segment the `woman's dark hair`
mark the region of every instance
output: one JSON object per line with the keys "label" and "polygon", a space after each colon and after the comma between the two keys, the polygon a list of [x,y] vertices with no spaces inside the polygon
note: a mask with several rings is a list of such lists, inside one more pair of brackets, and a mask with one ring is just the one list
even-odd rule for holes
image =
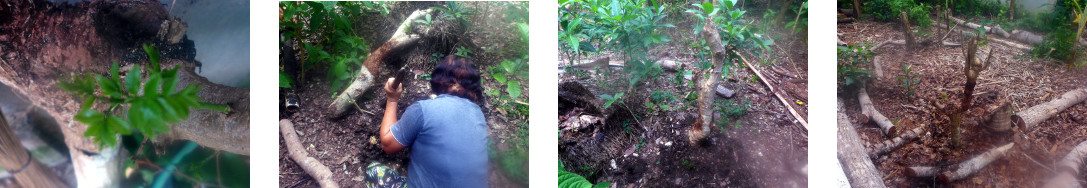
{"label": "woman's dark hair", "polygon": [[454,55],[449,55],[441,60],[434,69],[431,75],[430,85],[433,92],[437,94],[448,94],[464,98],[476,102],[480,100],[482,96],[482,90],[480,74],[476,69],[473,62],[467,58],[461,57]]}

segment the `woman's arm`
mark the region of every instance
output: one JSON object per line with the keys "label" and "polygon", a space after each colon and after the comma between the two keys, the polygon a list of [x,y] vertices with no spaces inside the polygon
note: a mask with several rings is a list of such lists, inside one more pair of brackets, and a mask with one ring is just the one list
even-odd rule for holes
{"label": "woman's arm", "polygon": [[399,85],[395,90],[390,87],[393,81],[393,80],[391,77],[386,83],[385,88],[387,99],[386,106],[379,133],[382,148],[385,152],[390,154],[399,152],[405,148],[405,146],[401,145],[394,137],[391,132],[391,127],[398,121],[397,116],[398,101],[401,94],[402,89]]}

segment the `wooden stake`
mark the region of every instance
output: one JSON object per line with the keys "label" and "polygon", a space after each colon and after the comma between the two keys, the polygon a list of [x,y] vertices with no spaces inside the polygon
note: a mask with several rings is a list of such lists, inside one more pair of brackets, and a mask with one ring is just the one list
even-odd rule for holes
{"label": "wooden stake", "polygon": [[23,187],[54,187],[61,188],[68,187],[56,174],[31,156],[27,149],[22,146],[21,142],[5,119],[2,115],[2,111],[0,111],[0,166],[12,173],[18,183]]}

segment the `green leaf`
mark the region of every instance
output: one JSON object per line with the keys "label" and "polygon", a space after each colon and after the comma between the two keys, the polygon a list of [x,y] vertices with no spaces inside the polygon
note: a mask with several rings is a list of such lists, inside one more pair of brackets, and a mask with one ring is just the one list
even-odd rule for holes
{"label": "green leaf", "polygon": [[520,96],[522,91],[520,86],[518,82],[509,82],[507,86],[507,91],[510,95],[511,100],[512,99],[515,99]]}
{"label": "green leaf", "polygon": [[141,74],[140,67],[141,66],[137,65],[130,70],[128,72],[125,79],[125,88],[129,95],[137,95],[139,91],[141,82]]}
{"label": "green leaf", "polygon": [[165,71],[161,73],[162,83],[161,90],[163,94],[173,94],[176,89],[176,86],[178,82],[178,75],[177,77],[178,66],[173,68]]}
{"label": "green leaf", "polygon": [[161,70],[159,64],[159,53],[157,49],[153,46],[152,45],[144,44],[143,47],[144,51],[148,55],[151,62],[151,69],[153,69],[148,71],[153,73]]}
{"label": "green leaf", "polygon": [[116,82],[114,82],[111,80],[107,78],[103,77],[99,75],[95,75],[95,78],[101,90],[103,95],[114,97],[119,97],[121,93],[119,87]]}
{"label": "green leaf", "polygon": [[112,81],[116,82],[120,82],[119,75],[119,66],[118,62],[114,61],[111,66],[110,69],[110,74]]}
{"label": "green leaf", "polygon": [[151,74],[153,75],[149,75],[149,77],[143,88],[143,95],[146,96],[156,96],[160,95],[160,93],[159,89],[161,86],[162,79],[160,74]]}
{"label": "green leaf", "polygon": [[492,74],[492,77],[497,81],[502,84],[506,84],[507,80],[507,77],[505,73],[501,72],[496,72]]}
{"label": "green leaf", "polygon": [[293,81],[291,79],[287,74],[281,71],[279,73],[279,87],[282,88],[290,88]]}
{"label": "green leaf", "polygon": [[128,122],[121,119],[116,116],[108,116],[107,119],[107,123],[109,126],[109,130],[117,131],[117,133],[119,133],[123,135],[127,135],[131,134],[131,126]]}

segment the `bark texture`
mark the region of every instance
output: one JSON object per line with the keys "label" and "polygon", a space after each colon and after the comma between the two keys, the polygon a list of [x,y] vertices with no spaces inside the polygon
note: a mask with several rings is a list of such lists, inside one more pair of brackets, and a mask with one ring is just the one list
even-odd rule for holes
{"label": "bark texture", "polygon": [[296,131],[293,126],[293,123],[286,119],[280,120],[280,131],[288,150],[290,158],[301,166],[305,172],[309,175],[324,188],[338,188],[339,184],[331,179],[332,177],[332,173],[329,168],[316,159],[308,156],[308,153],[303,145],[299,140]]}
{"label": "bark texture", "polygon": [[715,86],[717,86],[719,70],[724,61],[729,61],[726,57],[726,51],[725,47],[720,40],[720,36],[717,30],[717,26],[713,20],[708,18],[702,31],[702,37],[706,40],[707,44],[710,48],[712,61],[712,67],[704,73],[698,77],[700,81],[698,83],[698,112],[699,118],[692,126],[688,132],[689,142],[697,146],[697,142],[705,138],[714,123],[713,118],[713,102],[715,99]]}
{"label": "bark texture", "polygon": [[952,171],[946,171],[940,174],[938,178],[941,182],[948,183],[962,179],[978,172],[992,162],[1001,158],[1014,146],[1013,142],[1008,144],[992,149],[978,156],[958,164],[956,169]]}
{"label": "bark texture", "polygon": [[329,111],[333,117],[338,117],[348,110],[354,104],[355,99],[375,84],[375,78],[379,76],[380,70],[384,62],[385,58],[395,51],[403,49],[411,44],[415,44],[422,37],[418,34],[412,33],[411,27],[416,19],[431,13],[433,9],[427,9],[423,10],[418,10],[414,12],[403,21],[388,41],[384,43],[370,54],[363,62],[363,70],[359,72],[345,89],[333,98],[329,107]]}
{"label": "bark texture", "polygon": [[[17,183],[23,187],[51,187],[60,188],[69,187],[56,174],[31,156],[27,149],[23,146],[10,125],[4,117],[0,116],[0,165],[7,171],[12,173]],[[14,172],[14,171],[21,170],[20,172]]]}
{"label": "bark texture", "polygon": [[888,118],[883,115],[875,108],[873,103],[866,91],[865,87],[861,86],[858,90],[858,100],[861,106],[862,114],[861,123],[874,122],[880,127],[885,136],[894,135],[896,130],[895,125]]}
{"label": "bark texture", "polygon": [[908,49],[912,49],[912,48],[916,47],[916,41],[911,28],[908,16],[907,16],[906,12],[902,11],[900,15],[903,25],[902,29],[903,35],[905,39],[906,45]]}
{"label": "bark texture", "polygon": [[891,151],[900,147],[906,143],[915,139],[924,131],[924,126],[918,127],[903,133],[899,136],[876,144],[870,149],[868,154],[872,158],[876,158]]}
{"label": "bark texture", "polygon": [[1021,130],[1028,130],[1032,127],[1070,107],[1084,101],[1087,97],[1087,87],[1070,91],[1063,94],[1058,98],[1045,103],[1039,104],[1027,109],[1016,113],[1012,118],[1018,125],[1023,126]]}
{"label": "bark texture", "polygon": [[867,153],[862,141],[848,118],[844,113],[843,106],[839,98],[838,107],[837,123],[838,129],[837,156],[842,165],[851,185],[854,187],[879,188],[886,187],[881,179],[882,175],[872,162]]}

